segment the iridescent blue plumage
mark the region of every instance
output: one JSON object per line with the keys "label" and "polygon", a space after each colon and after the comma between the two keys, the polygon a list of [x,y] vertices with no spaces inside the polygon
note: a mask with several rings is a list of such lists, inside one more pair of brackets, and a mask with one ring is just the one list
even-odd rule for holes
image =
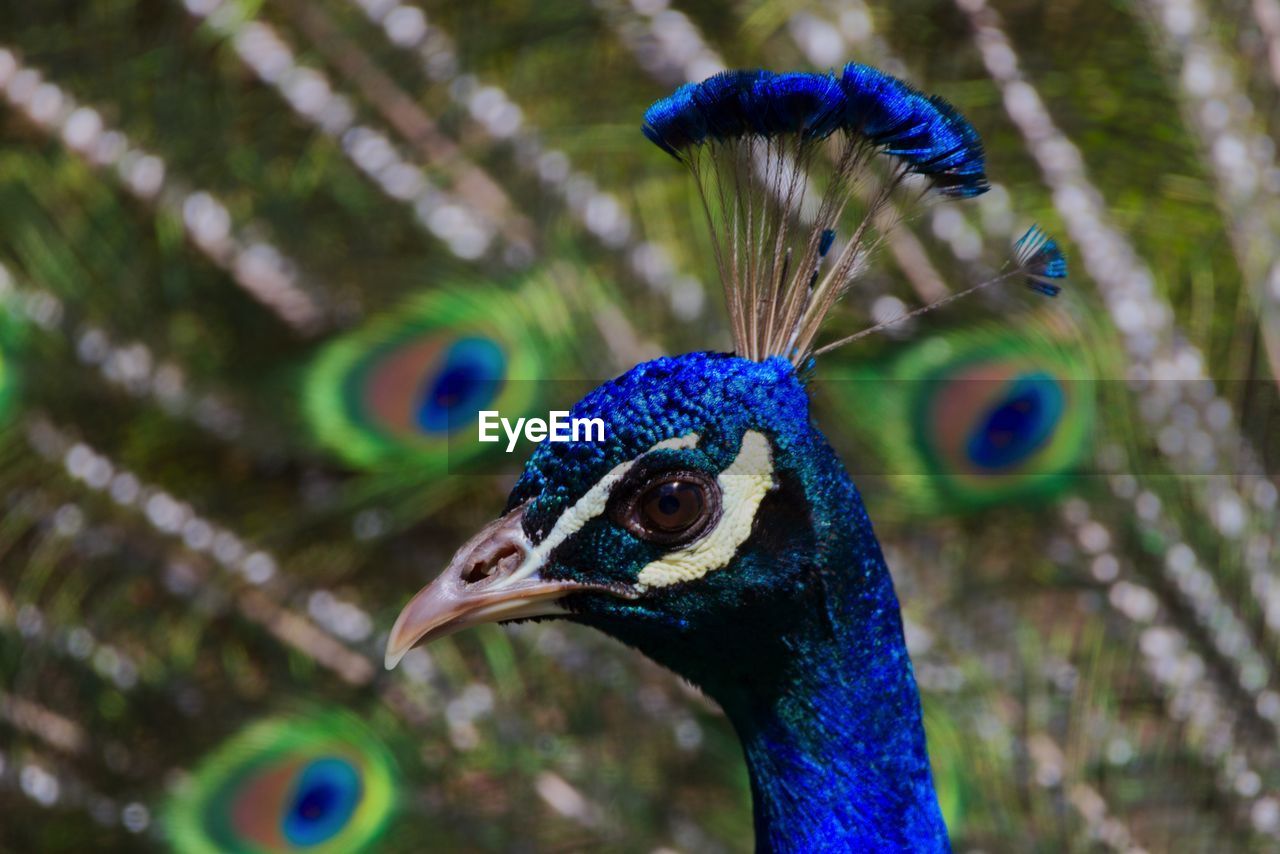
{"label": "iridescent blue plumage", "polygon": [[[942,198],[969,198],[987,191],[982,141],[970,123],[942,98],[922,93],[900,80],[869,66],[851,63],[838,74],[733,69],[681,87],[646,110],[643,134],[689,168],[697,182],[731,316],[736,351],[753,360],[781,354],[799,366],[815,348],[814,339],[822,319],[857,276],[881,212],[908,176],[919,176]],[[861,219],[847,228],[849,239],[829,263],[826,258],[845,216],[855,212]],[[875,168],[876,157],[887,157],[888,171]],[[805,196],[819,187],[823,195],[814,203]]]}
{"label": "iridescent blue plumage", "polygon": [[835,229],[825,229],[821,235],[818,250],[819,257],[825,257],[834,243],[835,233]]}
{"label": "iridescent blue plumage", "polygon": [[756,83],[767,78],[770,73],[756,69],[752,70],[734,70],[721,72],[705,80],[694,89],[692,95],[692,107],[701,115],[707,129],[708,137],[715,140],[729,140],[751,133],[761,133],[757,128],[764,123],[756,99]]}
{"label": "iridescent blue plumage", "polygon": [[873,144],[884,148],[885,153],[902,159],[907,169],[930,178],[936,189],[946,195],[961,197],[977,196],[987,190],[984,156],[980,138],[970,124],[948,102],[937,96],[927,96],[900,80],[869,66],[851,63],[842,70],[841,83],[846,101],[845,127],[849,132],[863,135]]}
{"label": "iridescent blue plumage", "polygon": [[844,125],[850,132],[863,135],[879,144],[888,144],[921,130],[918,119],[913,120],[913,111],[910,97],[912,90],[900,80],[878,69],[858,63],[848,63],[841,72],[841,85],[846,101]]}
{"label": "iridescent blue plumage", "polygon": [[591,441],[543,443],[534,451],[509,498],[510,507],[535,499],[526,516],[538,530],[558,518],[569,502],[620,462],[638,456],[659,441],[687,430],[706,434],[698,447],[714,454],[717,463],[727,464],[731,450],[735,450],[747,423],[766,420],[787,425],[788,435],[807,425],[808,398],[785,359],[772,359],[759,363],[716,353],[696,353],[678,357],[662,357],[636,366],[622,376],[598,386],[572,408],[570,418],[603,418],[608,442]]}
{"label": "iridescent blue plumage", "polygon": [[724,353],[695,353],[645,362],[587,394],[570,412],[570,418],[601,420],[605,440],[544,441],[534,452],[509,498],[507,510],[459,551],[447,569],[406,607],[390,633],[388,661],[393,664],[415,643],[477,622],[553,615],[597,628],[644,652],[700,687],[720,704],[741,738],[752,789],[758,850],[769,852],[944,852],[949,847],[925,746],[923,718],[893,584],[861,499],[842,464],[811,420],[807,389],[793,365],[781,356],[755,361]]}
{"label": "iridescent blue plumage", "polygon": [[820,139],[835,131],[842,121],[843,93],[832,75],[801,73],[776,74],[762,70],[736,70],[722,72],[699,83],[686,84],[671,95],[656,102],[646,111],[642,129],[647,138],[679,159],[684,150],[711,141],[728,142],[749,134],[769,138],[787,134],[798,134],[807,139]]}
{"label": "iridescent blue plumage", "polygon": [[[839,460],[810,419],[808,394],[794,368],[781,357],[755,362],[719,353],[694,353],[645,363],[594,390],[573,407],[572,416],[604,419],[608,442],[544,443],[535,451],[509,499],[509,513],[523,507],[524,530],[535,547],[578,499],[612,470],[662,441],[697,433],[697,447],[650,453],[648,465],[685,471],[723,472],[738,453],[749,430],[764,432],[773,447],[776,487],[760,508],[750,537],[728,565],[695,582],[650,591],[638,599],[581,593],[563,599],[573,618],[633,645],[702,688],[722,705],[743,741],[755,802],[758,847],[767,851],[947,851],[947,838],[932,784],[919,705],[893,586],[861,499]],[[555,548],[545,578],[625,587],[664,548],[638,539],[603,516],[588,520],[572,538]]]}
{"label": "iridescent blue plumage", "polygon": [[823,139],[838,130],[902,160],[906,170],[926,176],[945,195],[970,197],[987,190],[981,140],[970,124],[945,99],[922,94],[904,82],[870,66],[850,62],[838,78],[830,74],[796,72],[777,74],[759,69],[723,71],[699,83],[685,84],[670,96],[657,101],[646,111],[643,128],[645,136],[676,158],[707,141],[728,142],[752,135],[767,138],[795,134],[807,141]]}
{"label": "iridescent blue plumage", "polygon": [[642,131],[648,139],[678,159],[684,149],[700,144],[706,139],[707,127],[702,113],[694,104],[693,98],[700,85],[696,83],[689,83],[678,88],[675,93],[652,104],[645,113]]}
{"label": "iridescent blue plumage", "polygon": [[844,105],[842,89],[831,75],[804,73],[785,73],[765,76],[754,83],[751,104],[752,125],[761,135],[799,134],[808,140],[825,138],[840,127]]}

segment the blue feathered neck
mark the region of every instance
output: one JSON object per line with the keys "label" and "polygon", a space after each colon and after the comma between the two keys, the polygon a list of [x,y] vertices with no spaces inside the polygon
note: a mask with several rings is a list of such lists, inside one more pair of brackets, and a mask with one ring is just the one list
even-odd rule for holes
{"label": "blue feathered neck", "polygon": [[[811,419],[805,383],[786,359],[748,360],[724,354],[698,353],[648,362],[597,388],[574,407],[573,416],[604,418],[609,442],[545,444],[534,454],[511,497],[512,506],[525,505],[526,533],[536,542],[575,498],[617,464],[668,438],[698,432],[698,447],[721,471],[737,453],[746,430],[761,431],[772,440],[776,487],[760,505],[752,532],[728,567],[692,583],[651,591],[639,600],[586,597],[571,606],[574,618],[623,640],[701,687],[725,709],[744,745],[753,790],[758,844],[763,851],[946,851],[946,833],[933,790],[919,704],[892,582],[863,504],[847,472]],[[590,567],[590,580],[623,582],[636,571],[604,521],[561,556],[562,567]]]}
{"label": "blue feathered neck", "polygon": [[758,848],[763,851],[794,852],[845,851],[949,851],[947,832],[938,806],[927,755],[919,697],[906,647],[898,603],[891,579],[863,505],[840,461],[819,435],[804,490],[810,495],[817,543],[817,566],[792,629],[782,638],[783,655],[768,661],[757,678],[717,696],[740,734],[751,778]]}

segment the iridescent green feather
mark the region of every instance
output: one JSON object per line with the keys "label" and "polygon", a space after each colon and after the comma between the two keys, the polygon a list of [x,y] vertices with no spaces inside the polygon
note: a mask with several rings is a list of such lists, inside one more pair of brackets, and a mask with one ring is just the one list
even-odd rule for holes
{"label": "iridescent green feather", "polygon": [[1,299],[0,301],[0,427],[6,425],[17,408],[20,385],[20,368],[18,356],[22,333],[21,325]]}
{"label": "iridescent green feather", "polygon": [[383,743],[356,719],[340,711],[269,719],[250,725],[205,757],[171,796],[163,813],[165,834],[175,849],[186,854],[237,852],[257,854],[302,850],[335,854],[368,850],[384,833],[396,807],[399,786],[392,756]]}
{"label": "iridescent green feather", "polygon": [[13,357],[7,348],[0,344],[0,424],[4,423],[14,405],[16,397],[17,378],[16,373],[17,366]]}

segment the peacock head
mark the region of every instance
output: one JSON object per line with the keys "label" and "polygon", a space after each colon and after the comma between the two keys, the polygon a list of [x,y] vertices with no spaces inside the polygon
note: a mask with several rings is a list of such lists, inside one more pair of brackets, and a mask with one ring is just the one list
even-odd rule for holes
{"label": "peacock head", "polygon": [[[786,662],[788,644],[805,642],[795,631],[818,630],[833,600],[849,603],[857,627],[896,612],[896,600],[861,501],[836,457],[811,422],[803,380],[813,357],[883,328],[894,320],[818,347],[822,321],[857,278],[876,239],[871,236],[893,193],[967,199],[987,190],[982,143],[969,123],[950,105],[874,68],[851,63],[838,75],[731,70],[683,87],[650,107],[645,116],[644,135],[689,169],[701,196],[727,305],[736,355],[697,353],[647,362],[587,394],[570,415],[604,421],[605,442],[546,442],[534,452],[503,514],[462,548],[444,574],[410,601],[392,630],[386,662],[392,666],[414,644],[478,623],[558,616],[593,625],[631,644],[708,689],[756,680],[771,661]],[[1037,292],[1053,295],[1067,269],[1056,244],[1034,227],[1017,246],[1012,269],[965,292],[1018,276]],[[856,596],[826,596],[823,585],[851,580],[862,588]],[[805,201],[808,186],[822,187],[822,199]],[[854,198],[868,179],[879,188]]]}
{"label": "peacock head", "polygon": [[724,643],[746,643],[788,610],[784,604],[802,594],[820,552],[816,539],[824,507],[849,500],[847,478],[830,476],[836,461],[810,420],[808,395],[793,365],[783,357],[756,361],[718,353],[696,353],[646,362],[593,390],[572,408],[571,417],[603,420],[605,441],[544,442],[534,451],[509,498],[506,512],[460,549],[447,569],[409,603],[396,623],[388,645],[387,664],[392,667],[411,646],[481,623],[557,616],[592,625],[632,645],[699,682],[691,663],[711,657]]}

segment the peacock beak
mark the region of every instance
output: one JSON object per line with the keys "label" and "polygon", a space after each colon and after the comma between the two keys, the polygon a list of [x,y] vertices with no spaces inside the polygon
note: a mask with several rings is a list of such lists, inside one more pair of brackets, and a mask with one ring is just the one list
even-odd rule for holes
{"label": "peacock beak", "polygon": [[567,593],[596,588],[579,582],[543,579],[540,564],[522,529],[523,508],[518,508],[489,524],[459,550],[443,573],[414,596],[399,615],[390,633],[385,655],[386,669],[392,669],[411,648],[478,624],[569,613],[558,602]]}

